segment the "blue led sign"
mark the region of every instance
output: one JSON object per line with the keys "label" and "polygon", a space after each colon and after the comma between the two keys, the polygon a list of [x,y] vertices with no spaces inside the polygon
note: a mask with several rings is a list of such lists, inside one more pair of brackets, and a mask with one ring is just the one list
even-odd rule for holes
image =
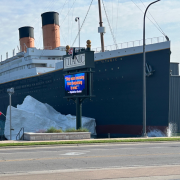
{"label": "blue led sign", "polygon": [[87,86],[86,73],[78,73],[80,74],[66,75],[65,76],[65,96],[70,96],[87,95]]}

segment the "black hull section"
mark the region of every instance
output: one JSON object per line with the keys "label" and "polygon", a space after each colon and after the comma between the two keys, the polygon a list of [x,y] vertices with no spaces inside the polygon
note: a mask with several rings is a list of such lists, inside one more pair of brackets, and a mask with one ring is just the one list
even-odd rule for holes
{"label": "black hull section", "polygon": [[[141,136],[142,132],[142,121],[143,123],[142,114],[142,87],[143,89],[142,80],[142,58],[143,58],[142,54],[137,54],[98,61],[95,62],[94,85],[94,94],[96,97],[91,100],[86,100],[83,104],[83,116],[95,118],[97,125],[97,133],[98,137],[106,137],[109,132],[112,137],[118,137]],[[64,99],[64,86],[63,73],[62,69],[57,71],[34,77],[15,81],[3,84],[0,85],[0,109],[5,115],[9,102],[7,88],[14,87],[16,92],[12,96],[12,104],[15,108],[17,104],[21,104],[26,96],[29,95],[42,102],[47,103],[63,114],[71,114],[75,115],[75,102]],[[146,53],[147,61],[155,71],[152,76],[147,77],[147,122],[148,130],[155,128],[165,131],[168,126],[169,102],[169,78],[170,56],[170,49],[166,49]],[[0,116],[1,120],[1,126],[3,129],[4,123],[3,125],[4,120],[2,116]]]}

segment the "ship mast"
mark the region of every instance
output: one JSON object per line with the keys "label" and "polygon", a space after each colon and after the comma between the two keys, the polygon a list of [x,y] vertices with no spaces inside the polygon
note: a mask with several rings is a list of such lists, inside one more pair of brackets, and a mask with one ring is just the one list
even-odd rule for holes
{"label": "ship mast", "polygon": [[101,0],[98,0],[99,10],[99,17],[100,23],[99,21],[100,27],[98,29],[99,34],[100,32],[101,44],[101,51],[104,52],[104,39],[105,27],[104,29],[102,20],[101,5]]}

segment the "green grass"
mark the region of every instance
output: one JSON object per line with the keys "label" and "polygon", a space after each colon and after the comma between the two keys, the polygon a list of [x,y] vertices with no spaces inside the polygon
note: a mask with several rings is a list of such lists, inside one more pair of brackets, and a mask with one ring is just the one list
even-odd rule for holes
{"label": "green grass", "polygon": [[57,133],[70,132],[89,132],[89,130],[85,128],[81,128],[76,130],[75,128],[66,129],[65,131],[64,131],[60,129],[56,129],[55,127],[51,127],[44,132],[45,133]]}
{"label": "green grass", "polygon": [[100,140],[89,140],[73,141],[65,141],[49,142],[36,142],[16,143],[0,143],[0,147],[11,146],[29,146],[46,145],[60,145],[77,144],[90,144],[94,143],[98,144],[103,143],[120,143],[137,142],[152,142],[169,141],[180,141],[180,137],[174,138],[176,137],[171,137],[173,138],[155,138],[139,139],[126,139],[118,140],[114,139]]}
{"label": "green grass", "polygon": [[46,133],[61,133],[64,132],[60,129],[57,129],[53,127],[49,127],[51,128],[47,129]]}
{"label": "green grass", "polygon": [[76,130],[75,128],[71,128],[64,131],[65,132],[89,132],[89,130],[85,128],[81,128]]}

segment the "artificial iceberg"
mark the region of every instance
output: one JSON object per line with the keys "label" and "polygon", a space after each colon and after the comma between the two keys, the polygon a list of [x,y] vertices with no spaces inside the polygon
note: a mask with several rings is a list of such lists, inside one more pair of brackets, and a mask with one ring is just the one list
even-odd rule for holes
{"label": "artificial iceberg", "polygon": [[[11,107],[11,112],[12,116],[11,121],[11,125],[12,129],[14,129],[12,132],[12,140],[15,140],[18,133],[21,128],[24,127],[26,133],[27,132],[36,132],[40,130],[45,130],[51,127],[53,127],[64,130],[71,128],[75,128],[76,126],[76,117],[69,114],[70,115],[64,115],[58,112],[51,106],[45,103],[42,103],[30,96],[27,96],[21,105],[17,105],[17,108],[13,107]],[[95,131],[96,126],[95,119],[92,118],[82,117],[82,126],[85,128],[89,129],[92,135],[96,135],[96,129]],[[5,127],[5,137],[10,140],[10,125],[9,110],[9,106],[7,109]]]}

